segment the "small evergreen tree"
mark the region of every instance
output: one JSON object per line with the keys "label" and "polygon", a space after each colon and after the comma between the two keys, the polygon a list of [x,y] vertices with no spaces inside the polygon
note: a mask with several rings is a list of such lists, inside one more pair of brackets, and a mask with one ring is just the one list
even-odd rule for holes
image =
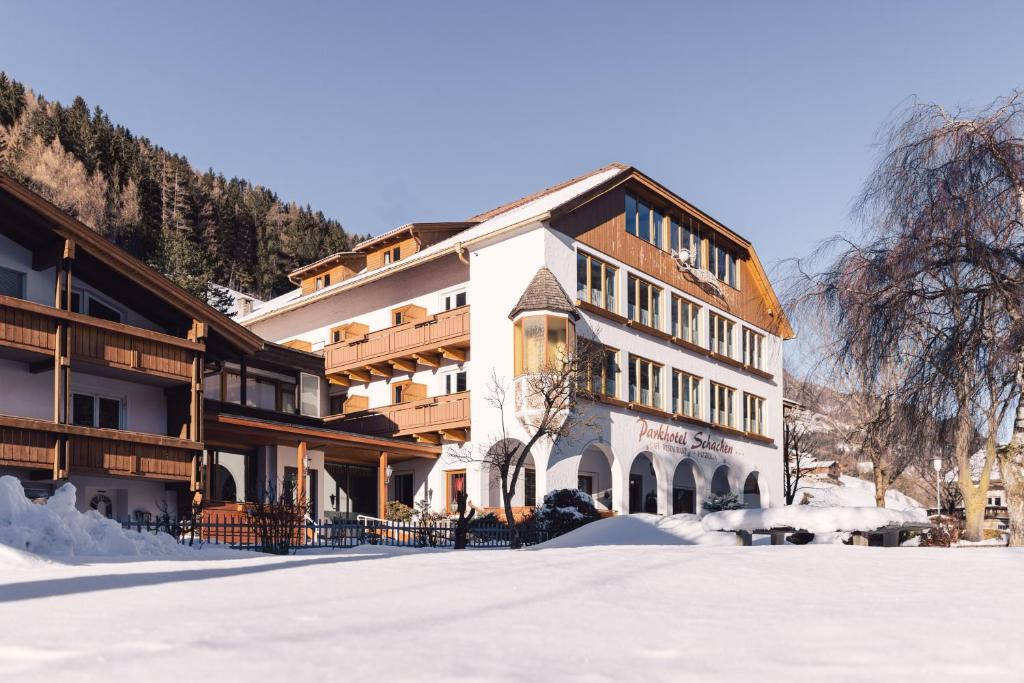
{"label": "small evergreen tree", "polygon": [[715,512],[725,510],[731,510],[742,509],[745,507],[736,494],[732,492],[727,492],[723,493],[710,493],[704,500],[701,507],[708,512]]}
{"label": "small evergreen tree", "polygon": [[551,538],[559,536],[600,518],[592,499],[587,493],[576,489],[558,489],[545,495],[543,504],[537,511],[535,517],[537,524],[546,529]]}

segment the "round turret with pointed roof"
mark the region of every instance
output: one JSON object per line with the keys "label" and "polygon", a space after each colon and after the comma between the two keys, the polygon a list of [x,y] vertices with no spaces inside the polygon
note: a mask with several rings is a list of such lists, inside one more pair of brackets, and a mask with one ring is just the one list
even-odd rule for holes
{"label": "round turret with pointed roof", "polygon": [[509,318],[514,319],[520,314],[526,312],[553,312],[564,313],[570,316],[575,320],[580,318],[580,314],[552,272],[546,266],[542,266],[537,272],[510,313]]}

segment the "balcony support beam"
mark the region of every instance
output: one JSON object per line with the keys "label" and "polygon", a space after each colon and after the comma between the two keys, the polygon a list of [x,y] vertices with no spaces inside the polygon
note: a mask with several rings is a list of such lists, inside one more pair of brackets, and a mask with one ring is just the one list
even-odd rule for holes
{"label": "balcony support beam", "polygon": [[397,371],[407,373],[415,373],[417,365],[415,359],[396,358],[387,362]]}
{"label": "balcony support beam", "polygon": [[445,430],[441,430],[441,435],[448,440],[458,442],[463,442],[467,441],[467,429],[447,429]]}
{"label": "balcony support beam", "polygon": [[419,443],[424,443],[436,445],[440,445],[441,439],[440,434],[433,432],[426,432],[424,433],[420,433],[414,434],[414,439]]}
{"label": "balcony support beam", "polygon": [[366,384],[370,382],[370,374],[361,370],[353,369],[347,371],[350,380],[361,383]]}
{"label": "balcony support beam", "polygon": [[378,376],[384,378],[391,378],[393,374],[391,368],[379,365],[369,365],[368,368],[370,375]]}
{"label": "balcony support beam", "polygon": [[427,367],[438,369],[440,363],[439,357],[437,355],[428,353],[418,353],[413,355],[413,358],[419,363]]}
{"label": "balcony support beam", "polygon": [[458,362],[464,362],[466,359],[466,355],[465,350],[451,347],[442,347],[437,350],[444,358]]}
{"label": "balcony support beam", "polygon": [[351,386],[351,382],[350,378],[344,375],[340,374],[330,375],[327,378],[330,384],[345,387]]}

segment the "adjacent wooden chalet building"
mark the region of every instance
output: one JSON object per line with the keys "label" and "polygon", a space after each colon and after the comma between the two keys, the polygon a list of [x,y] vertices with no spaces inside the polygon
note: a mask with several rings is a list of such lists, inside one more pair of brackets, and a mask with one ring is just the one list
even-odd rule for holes
{"label": "adjacent wooden chalet building", "polygon": [[[389,463],[437,458],[440,448],[381,436],[350,434],[323,420],[329,402],[322,355],[273,344],[206,305],[9,177],[0,175],[0,387],[0,474],[18,476],[32,496],[46,496],[65,480],[77,485],[79,506],[123,520],[180,511],[201,491],[207,507],[229,514],[281,485],[309,499],[311,515],[321,516],[326,502],[345,513],[380,514]],[[339,484],[324,472],[333,472],[350,490],[355,471],[359,495],[339,494]]]}

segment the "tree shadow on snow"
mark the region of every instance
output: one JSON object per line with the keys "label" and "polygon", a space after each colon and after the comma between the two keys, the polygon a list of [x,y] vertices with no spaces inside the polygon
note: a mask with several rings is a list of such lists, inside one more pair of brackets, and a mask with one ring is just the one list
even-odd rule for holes
{"label": "tree shadow on snow", "polygon": [[233,577],[313,566],[342,564],[355,561],[396,557],[391,553],[361,553],[356,555],[311,557],[306,559],[271,562],[253,565],[197,569],[80,576],[47,579],[6,584],[0,584],[0,604],[10,602],[110,590],[150,586],[171,583]]}

